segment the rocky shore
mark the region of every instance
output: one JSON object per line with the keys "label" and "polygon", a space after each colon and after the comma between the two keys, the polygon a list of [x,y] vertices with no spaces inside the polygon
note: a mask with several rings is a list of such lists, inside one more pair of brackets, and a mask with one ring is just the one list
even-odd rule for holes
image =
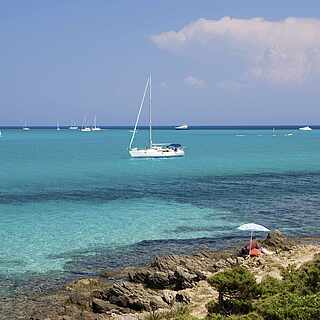
{"label": "rocky shore", "polygon": [[320,253],[320,246],[317,238],[312,241],[302,240],[289,240],[276,231],[271,233],[262,244],[274,254],[251,258],[238,256],[238,249],[232,249],[221,251],[214,251],[204,250],[192,255],[184,256],[178,255],[158,256],[149,264],[142,267],[129,267],[119,270],[110,272],[106,271],[97,278],[86,278],[75,281],[66,285],[64,289],[47,295],[38,295],[25,300],[18,298],[2,308],[1,319],[64,320],[78,319],[87,320],[101,320],[106,319],[129,320],[143,319],[147,313],[157,310],[164,310],[169,309],[178,304],[188,304],[193,314],[203,318],[206,314],[205,303],[217,297],[217,292],[205,281],[209,276],[232,266],[239,265],[246,267],[253,271],[258,282],[267,275],[277,278],[281,276],[281,269],[290,265],[299,266],[303,263],[312,259],[315,254]]}

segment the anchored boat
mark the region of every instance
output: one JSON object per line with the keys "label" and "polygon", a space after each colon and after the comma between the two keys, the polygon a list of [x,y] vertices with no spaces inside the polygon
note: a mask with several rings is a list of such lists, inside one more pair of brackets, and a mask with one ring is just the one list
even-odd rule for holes
{"label": "anchored boat", "polygon": [[183,125],[176,126],[175,129],[178,130],[188,130],[188,128],[189,128],[187,124],[181,124]]}
{"label": "anchored boat", "polygon": [[302,131],[312,131],[312,128],[308,126],[304,126],[306,127],[300,127],[299,130]]}
{"label": "anchored boat", "polygon": [[[184,156],[184,152],[183,148],[180,144],[170,143],[165,143],[157,144],[153,143],[152,138],[152,103],[151,88],[152,90],[151,81],[151,74],[147,80],[139,110],[132,135],[129,146],[129,153],[131,157],[136,158],[163,158],[180,157]],[[143,149],[142,148],[132,147],[137,129],[137,127],[139,120],[142,108],[144,104],[145,98],[149,89],[149,146]]]}

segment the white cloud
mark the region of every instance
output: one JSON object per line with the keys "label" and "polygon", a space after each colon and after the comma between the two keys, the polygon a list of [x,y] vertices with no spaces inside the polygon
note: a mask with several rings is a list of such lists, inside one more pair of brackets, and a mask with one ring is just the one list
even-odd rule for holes
{"label": "white cloud", "polygon": [[206,82],[204,80],[196,78],[196,77],[190,75],[184,78],[184,83],[187,85],[198,89],[206,87]]}
{"label": "white cloud", "polygon": [[160,48],[179,54],[190,54],[197,52],[207,59],[224,59],[220,57],[235,59],[244,65],[246,74],[251,78],[268,81],[275,83],[300,83],[312,74],[320,74],[320,20],[304,18],[288,18],[278,21],[269,21],[262,18],[238,19],[225,17],[219,20],[212,20],[200,19],[187,25],[180,30],[160,33],[151,37],[152,42]]}

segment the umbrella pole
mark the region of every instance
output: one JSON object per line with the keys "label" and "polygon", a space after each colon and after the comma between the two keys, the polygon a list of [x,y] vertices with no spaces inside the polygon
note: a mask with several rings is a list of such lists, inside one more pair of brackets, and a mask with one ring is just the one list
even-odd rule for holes
{"label": "umbrella pole", "polygon": [[250,256],[252,245],[252,243],[253,231],[251,231],[250,241],[249,250],[249,256]]}

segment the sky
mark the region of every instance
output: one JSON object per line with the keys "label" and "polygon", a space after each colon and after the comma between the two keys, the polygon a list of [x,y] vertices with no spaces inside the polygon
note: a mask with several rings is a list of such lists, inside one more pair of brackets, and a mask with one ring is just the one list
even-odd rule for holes
{"label": "sky", "polygon": [[[58,120],[61,125],[68,125],[74,120],[80,125],[85,116],[90,122],[96,114],[98,123],[102,125],[130,125],[134,123],[148,74],[152,71],[153,121],[154,125],[173,125],[187,122],[191,125],[304,125],[320,124],[320,1],[272,0],[267,1],[245,0],[241,1],[189,0],[104,0],[86,1],[82,0],[52,1],[30,0],[26,1],[2,0],[0,4],[0,125],[20,125],[26,121],[29,125],[55,125]],[[147,111],[145,107],[140,124],[147,124]]]}

